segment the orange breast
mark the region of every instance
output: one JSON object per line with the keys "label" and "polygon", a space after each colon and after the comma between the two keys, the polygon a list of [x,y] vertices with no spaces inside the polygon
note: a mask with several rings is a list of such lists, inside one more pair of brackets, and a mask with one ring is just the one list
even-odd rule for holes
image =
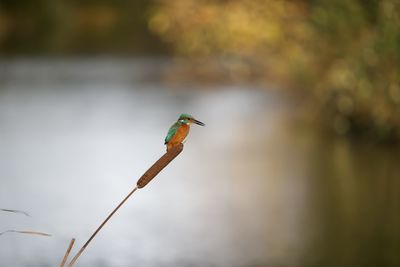
{"label": "orange breast", "polygon": [[189,125],[183,124],[178,129],[176,133],[167,144],[167,150],[170,148],[183,142],[189,133],[190,127]]}

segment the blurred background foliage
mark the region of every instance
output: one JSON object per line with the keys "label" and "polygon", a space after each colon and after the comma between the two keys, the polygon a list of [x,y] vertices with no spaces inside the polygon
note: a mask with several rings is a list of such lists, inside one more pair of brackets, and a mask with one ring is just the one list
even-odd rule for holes
{"label": "blurred background foliage", "polygon": [[400,2],[396,0],[313,0],[281,1],[259,0],[248,1],[236,0],[138,0],[134,1],[122,0],[117,1],[105,0],[61,0],[57,1],[47,0],[25,1],[0,0],[0,55],[4,57],[18,55],[153,55],[176,55],[176,64],[167,72],[168,79],[195,79],[205,81],[259,82],[263,84],[277,83],[282,88],[289,88],[301,96],[305,109],[304,116],[340,134],[346,134],[358,137],[363,136],[383,141],[400,139],[400,88],[399,84],[400,48]]}
{"label": "blurred background foliage", "polygon": [[[160,0],[153,11],[149,23],[150,29],[171,45],[176,53],[204,63],[209,59],[222,58],[230,62],[226,66],[236,79],[275,81],[292,89],[301,90],[302,96],[306,96],[307,116],[315,119],[341,134],[353,134],[371,137],[381,140],[394,140],[400,138],[400,89],[399,85],[400,33],[400,2],[395,0],[368,1],[354,0],[275,1],[263,0],[246,1],[234,0],[211,0],[207,1],[185,0]],[[205,65],[197,64],[200,68]]]}
{"label": "blurred background foliage", "polygon": [[114,1],[110,0],[44,0],[24,1],[0,0],[0,52],[2,56],[15,55],[31,55],[38,56],[61,55],[105,55],[109,54],[120,55],[138,55],[152,53],[163,53],[163,46],[159,39],[150,33],[147,26],[149,0],[137,0],[133,1],[125,0]]}

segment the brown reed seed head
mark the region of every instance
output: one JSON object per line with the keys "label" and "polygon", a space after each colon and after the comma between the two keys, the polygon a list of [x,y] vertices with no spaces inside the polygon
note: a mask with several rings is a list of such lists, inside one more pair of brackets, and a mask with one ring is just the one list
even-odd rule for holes
{"label": "brown reed seed head", "polygon": [[164,168],[177,156],[182,152],[184,146],[181,142],[180,144],[173,147],[167,152],[148,169],[141,177],[137,182],[137,186],[138,188],[142,188],[148,184],[160,171]]}

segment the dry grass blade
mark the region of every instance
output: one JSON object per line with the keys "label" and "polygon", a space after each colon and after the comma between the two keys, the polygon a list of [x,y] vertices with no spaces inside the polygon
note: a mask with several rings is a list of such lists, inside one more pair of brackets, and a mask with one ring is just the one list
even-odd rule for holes
{"label": "dry grass blade", "polygon": [[17,230],[8,230],[1,232],[0,235],[2,235],[6,233],[16,233],[25,234],[34,235],[45,236],[49,236],[47,237],[51,236],[50,234],[42,232],[34,231]]}
{"label": "dry grass blade", "polygon": [[19,210],[9,209],[0,209],[0,211],[8,212],[13,213],[22,214],[26,216],[31,217],[27,212]]}

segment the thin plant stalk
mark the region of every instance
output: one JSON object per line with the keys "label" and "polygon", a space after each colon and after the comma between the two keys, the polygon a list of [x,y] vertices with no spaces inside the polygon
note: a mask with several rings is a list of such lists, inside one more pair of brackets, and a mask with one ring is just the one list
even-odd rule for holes
{"label": "thin plant stalk", "polygon": [[157,160],[139,179],[136,186],[118,205],[108,216],[101,224],[87,241],[73,258],[67,267],[72,267],[79,257],[101,229],[109,220],[115,213],[129,198],[136,190],[144,187],[164,168],[178,155],[182,152],[183,148],[183,144],[179,144],[171,149]]}
{"label": "thin plant stalk", "polygon": [[87,241],[73,258],[69,264],[68,263],[68,267],[74,266],[73,265],[89,244],[94,238],[97,234],[109,220],[114,214],[129,198],[138,188],[139,187],[135,187],[119,204],[108,216],[101,224]]}
{"label": "thin plant stalk", "polygon": [[64,267],[65,264],[67,260],[71,250],[74,244],[75,240],[75,238],[72,238],[69,244],[68,248],[60,265],[60,267]]}

